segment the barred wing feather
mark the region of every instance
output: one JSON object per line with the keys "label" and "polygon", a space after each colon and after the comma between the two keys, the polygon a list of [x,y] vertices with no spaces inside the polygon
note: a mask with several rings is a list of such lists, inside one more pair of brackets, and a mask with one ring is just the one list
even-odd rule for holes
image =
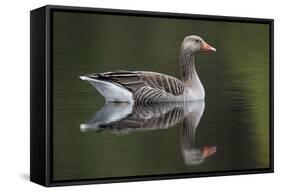
{"label": "barred wing feather", "polygon": [[114,72],[108,72],[90,75],[88,76],[90,77],[106,81],[109,81],[116,84],[124,87],[133,92],[135,92],[141,88],[145,88],[152,89],[168,93],[173,95],[176,96],[183,94],[183,84],[181,81],[174,77],[167,75],[159,73],[154,72],[138,71],[116,71]]}

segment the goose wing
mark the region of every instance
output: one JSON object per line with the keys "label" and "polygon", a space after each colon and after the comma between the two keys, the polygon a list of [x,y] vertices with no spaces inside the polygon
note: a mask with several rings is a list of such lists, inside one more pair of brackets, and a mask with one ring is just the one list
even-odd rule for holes
{"label": "goose wing", "polygon": [[123,71],[118,71],[101,73],[89,75],[87,75],[88,77],[97,79],[111,82],[124,87],[131,91],[134,91],[142,87],[148,86],[154,89],[162,90],[168,93],[170,93],[176,96],[181,95],[183,92],[183,82],[174,77],[160,73],[143,71],[125,71],[121,70]]}

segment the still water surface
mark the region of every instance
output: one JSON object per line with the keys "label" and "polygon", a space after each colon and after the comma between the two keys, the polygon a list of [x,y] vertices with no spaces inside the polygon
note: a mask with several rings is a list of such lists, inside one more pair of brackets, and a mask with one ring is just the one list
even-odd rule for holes
{"label": "still water surface", "polygon": [[[84,179],[123,176],[185,173],[263,168],[269,168],[269,26],[265,24],[256,24],[204,21],[150,18],[55,12],[54,17],[54,41],[53,60],[54,84],[53,161],[54,165],[53,176],[55,180]],[[201,54],[196,56],[196,68],[205,89],[206,95],[205,102],[196,102],[185,104],[156,104],[152,105],[140,104],[105,104],[103,97],[88,83],[80,80],[79,76],[87,73],[117,70],[143,70],[164,73],[180,78],[178,59],[180,44],[184,37],[191,34],[196,34],[202,37],[211,45],[218,49],[216,53],[207,55]]]}

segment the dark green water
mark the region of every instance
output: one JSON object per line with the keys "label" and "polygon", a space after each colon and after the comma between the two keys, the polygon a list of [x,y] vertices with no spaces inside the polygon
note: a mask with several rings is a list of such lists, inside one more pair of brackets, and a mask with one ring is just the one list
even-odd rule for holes
{"label": "dark green water", "polygon": [[[54,165],[53,176],[54,180],[86,179],[122,176],[184,173],[265,168],[269,168],[269,25],[259,24],[150,18],[72,13],[55,12],[53,19],[54,30],[53,35],[54,39],[53,60],[54,88],[53,161]],[[149,130],[145,128],[128,131],[122,124],[122,128],[114,129],[105,128],[101,131],[84,131],[80,129],[80,124],[84,124],[91,120],[95,115],[105,104],[103,97],[88,83],[79,79],[78,76],[93,72],[102,72],[122,69],[127,70],[140,70],[160,72],[180,78],[178,59],[180,46],[184,36],[194,34],[200,36],[217,49],[217,53],[205,55],[201,54],[196,56],[196,68],[206,92],[205,107],[192,138],[189,131],[195,129],[190,126],[190,118],[186,122],[186,117],[182,117],[177,123],[164,128],[159,127]],[[211,154],[205,156],[202,161],[196,156],[194,164],[190,160],[195,154],[202,155],[202,151],[207,151],[212,148]],[[196,153],[187,153],[188,149],[198,149]],[[167,112],[172,115],[176,112]],[[136,111],[134,115],[140,114]]]}

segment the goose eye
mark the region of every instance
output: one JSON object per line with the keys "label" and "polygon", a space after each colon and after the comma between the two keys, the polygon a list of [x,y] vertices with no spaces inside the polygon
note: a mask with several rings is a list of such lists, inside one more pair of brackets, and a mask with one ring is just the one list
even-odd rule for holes
{"label": "goose eye", "polygon": [[199,40],[195,40],[196,43],[199,43]]}

